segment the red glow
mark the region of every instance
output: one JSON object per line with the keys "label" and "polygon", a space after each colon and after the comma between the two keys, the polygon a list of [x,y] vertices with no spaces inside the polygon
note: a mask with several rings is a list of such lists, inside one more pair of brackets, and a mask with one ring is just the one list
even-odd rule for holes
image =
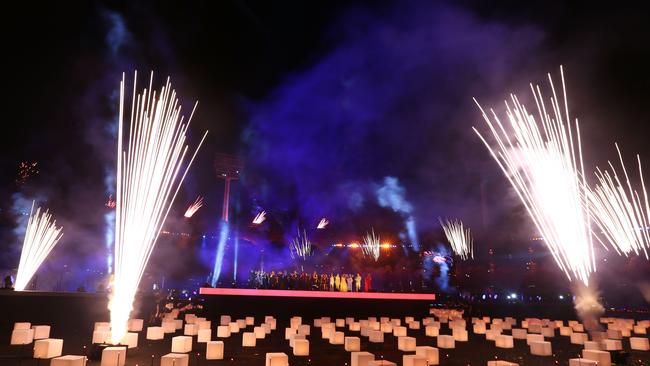
{"label": "red glow", "polygon": [[199,293],[202,295],[215,295],[238,296],[260,296],[283,297],[298,297],[321,298],[359,299],[373,299],[396,300],[424,300],[431,301],[435,300],[435,294],[413,293],[388,293],[366,292],[347,292],[313,291],[287,290],[272,290],[250,289],[216,288],[200,288]]}

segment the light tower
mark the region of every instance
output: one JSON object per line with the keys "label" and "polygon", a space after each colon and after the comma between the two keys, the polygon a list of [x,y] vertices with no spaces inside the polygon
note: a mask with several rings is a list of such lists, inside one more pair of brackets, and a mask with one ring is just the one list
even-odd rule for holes
{"label": "light tower", "polygon": [[231,181],[239,179],[239,175],[243,168],[243,160],[231,155],[221,153],[217,153],[215,157],[215,168],[218,178],[223,179],[225,183],[224,190],[224,196],[222,208],[222,219],[224,222],[228,222],[230,187]]}

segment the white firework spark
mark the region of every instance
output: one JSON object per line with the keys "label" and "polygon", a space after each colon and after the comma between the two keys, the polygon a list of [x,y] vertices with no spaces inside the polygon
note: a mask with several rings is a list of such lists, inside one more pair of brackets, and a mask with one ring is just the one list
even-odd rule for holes
{"label": "white firework spark", "polygon": [[298,235],[290,244],[290,255],[292,259],[305,260],[307,257],[312,255],[312,245],[307,236],[305,231],[303,230],[302,234],[298,231]]}
{"label": "white firework spark", "polygon": [[648,203],[648,197],[644,183],[640,158],[637,154],[637,160],[641,185],[642,198],[632,186],[618,144],[616,146],[625,184],[621,181],[614,166],[608,162],[612,173],[598,169],[595,173],[599,184],[589,193],[589,207],[596,224],[604,238],[596,237],[601,243],[608,243],[620,254],[627,255],[633,253],[639,256],[642,251],[648,259],[648,248],[650,248],[650,238],[648,232],[650,212],[650,207]]}
{"label": "white firework spark", "polygon": [[62,227],[56,227],[56,221],[52,221],[52,216],[49,211],[41,212],[40,206],[34,214],[34,203],[33,201],[25,234],[15,285],[15,290],[22,291],[26,288],[34,274],[54,247],[62,237]]}
{"label": "white firework spark", "polygon": [[381,244],[379,236],[375,235],[374,228],[371,228],[371,232],[366,234],[363,238],[363,243],[361,247],[364,255],[371,257],[376,261],[380,258],[380,252]]}
{"label": "white firework spark", "polygon": [[317,229],[324,229],[329,223],[329,221],[325,218],[321,218],[317,226]]}
{"label": "white firework spark", "polygon": [[253,224],[258,225],[264,222],[266,218],[266,212],[264,211],[262,211],[255,216],[252,222]]}
{"label": "white firework spark", "polygon": [[463,224],[460,220],[443,220],[439,217],[439,221],[450,244],[454,253],[461,257],[462,260],[473,259],[473,239],[469,228],[465,228]]}
{"label": "white firework spark", "polygon": [[199,196],[198,196],[195,201],[194,203],[189,206],[184,214],[184,217],[189,218],[191,218],[203,205],[203,197]]}
{"label": "white firework spark", "polygon": [[[589,277],[596,269],[589,211],[585,201],[589,190],[585,180],[578,120],[573,128],[570,120],[563,71],[561,67],[563,103],[557,96],[551,76],[548,76],[552,92],[548,109],[539,87],[530,85],[538,111],[539,122],[531,115],[515,95],[511,95],[510,102],[505,102],[507,122],[503,123],[492,109],[489,116],[479,105],[484,119],[496,143],[489,144],[478,130],[473,128],[485,145],[513,187],[541,235],[559,267],[570,280],[577,279],[588,285]],[[506,126],[511,130],[512,137],[506,131]]]}
{"label": "white firework spark", "polygon": [[129,318],[138,286],[157,239],[184,178],[207,134],[207,130],[185,167],[188,150],[186,135],[194,110],[185,124],[181,115],[181,108],[168,78],[165,85],[157,92],[152,90],[153,73],[148,87],[138,95],[134,81],[128,139],[124,142],[124,116],[125,82],[124,77],[120,85],[119,129],[118,133],[115,244],[115,263],[112,295],[109,305],[112,333],[112,344],[120,343],[127,330],[127,322]]}

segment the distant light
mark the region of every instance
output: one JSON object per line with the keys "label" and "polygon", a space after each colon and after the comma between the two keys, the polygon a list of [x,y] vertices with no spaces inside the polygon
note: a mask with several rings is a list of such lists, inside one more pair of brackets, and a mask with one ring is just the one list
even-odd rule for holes
{"label": "distant light", "polygon": [[486,299],[486,295],[484,293],[482,296],[483,301],[484,300]]}
{"label": "distant light", "polygon": [[564,299],[564,296],[563,295],[559,295],[559,299],[562,300]]}
{"label": "distant light", "polygon": [[517,294],[515,293],[511,293],[510,295],[513,299],[517,298]]}

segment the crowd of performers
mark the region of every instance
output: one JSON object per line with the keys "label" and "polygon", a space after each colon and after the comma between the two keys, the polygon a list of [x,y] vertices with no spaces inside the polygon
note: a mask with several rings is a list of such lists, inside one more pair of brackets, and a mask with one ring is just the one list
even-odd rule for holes
{"label": "crowd of performers", "polygon": [[303,272],[301,273],[294,271],[290,273],[287,271],[270,272],[258,271],[252,271],[249,280],[249,288],[268,289],[305,290],[336,291],[345,292],[367,292],[372,291],[372,278],[369,273],[363,276],[359,273],[355,274],[324,273],[318,274],[316,271],[311,274]]}

